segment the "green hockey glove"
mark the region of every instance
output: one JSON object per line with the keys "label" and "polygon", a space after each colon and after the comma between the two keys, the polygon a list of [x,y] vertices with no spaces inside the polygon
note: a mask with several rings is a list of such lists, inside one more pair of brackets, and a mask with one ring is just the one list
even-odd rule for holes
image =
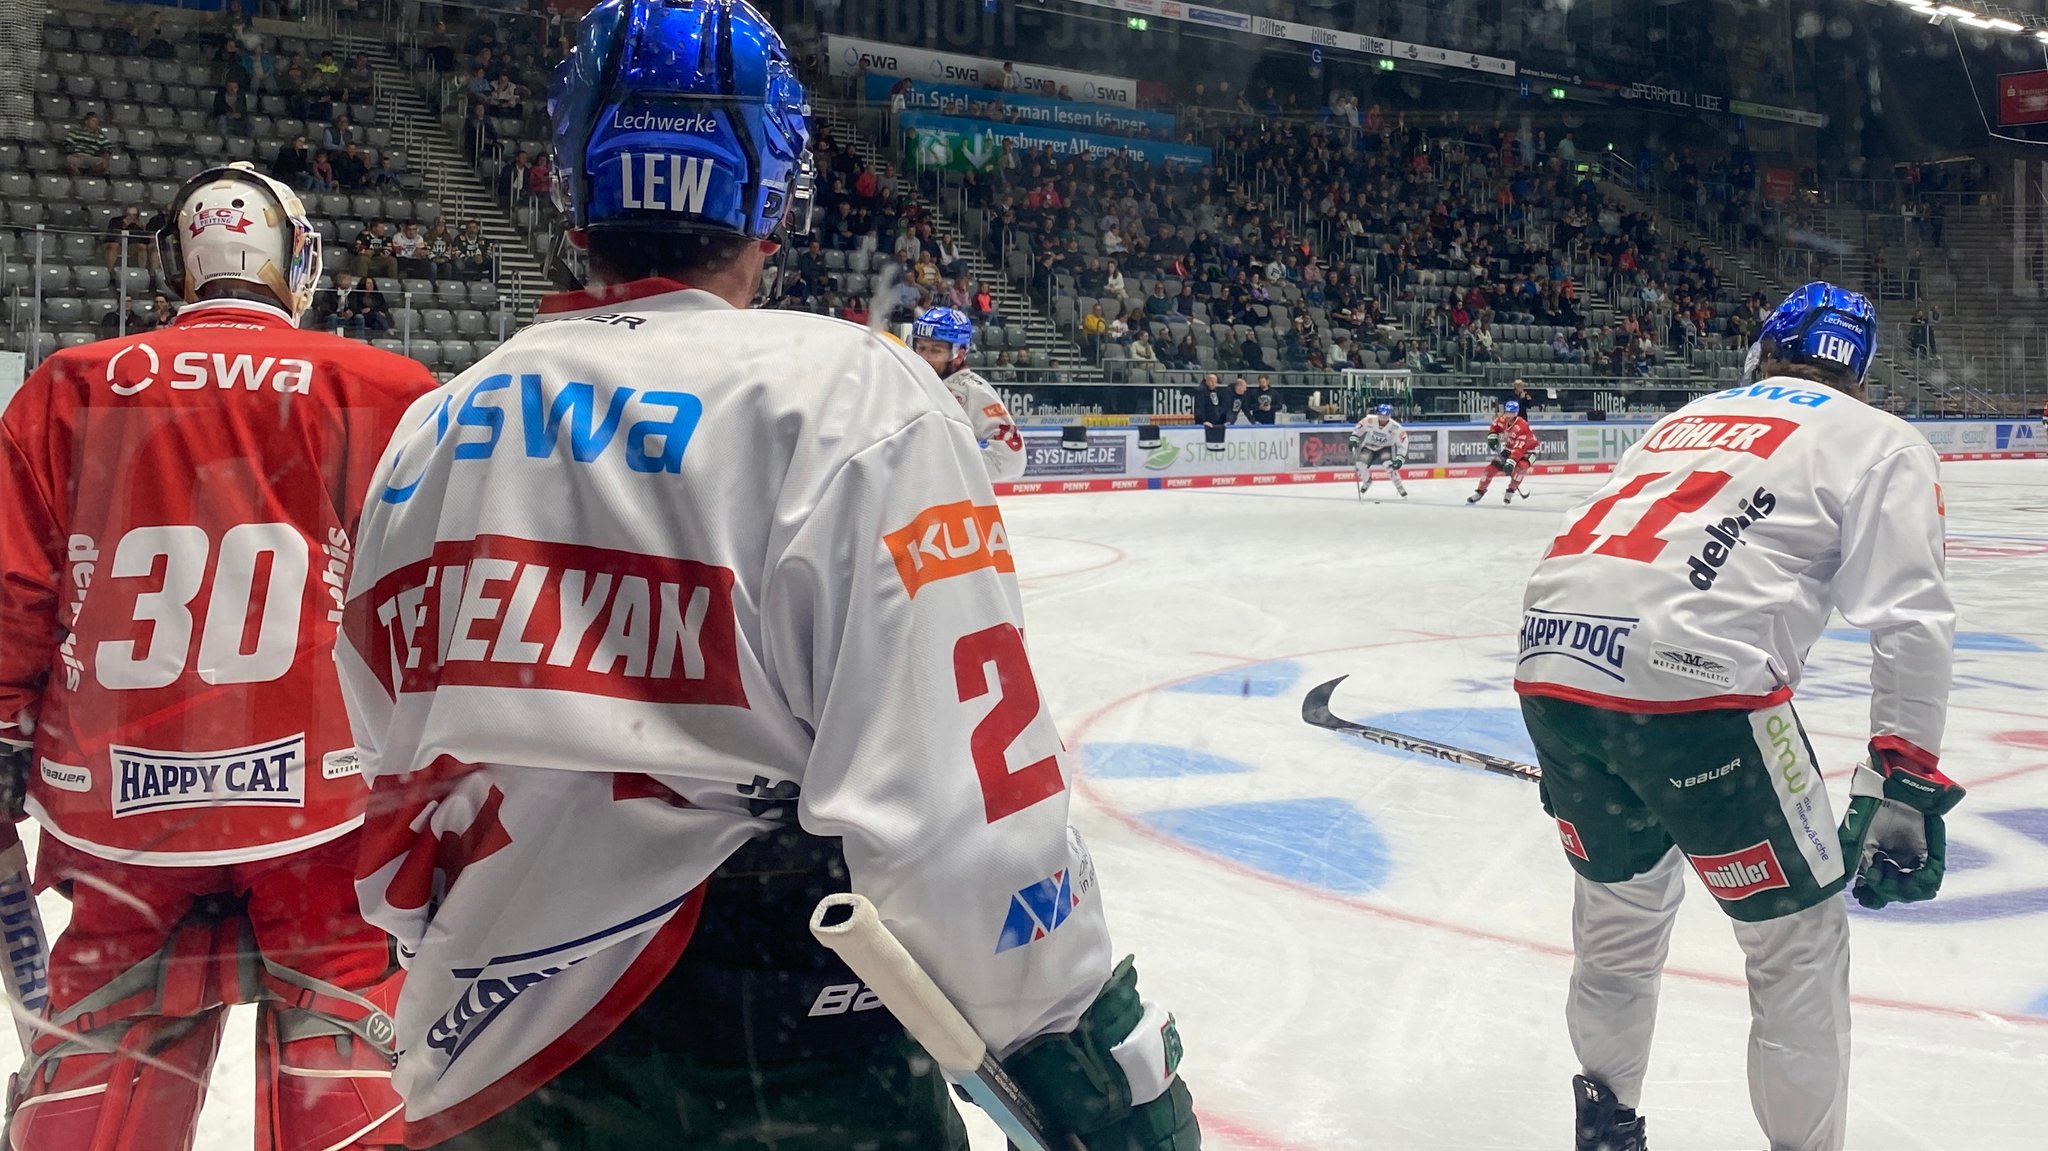
{"label": "green hockey glove", "polygon": [[1915,902],[1935,898],[1945,874],[1945,817],[1967,793],[1935,767],[1915,764],[1899,753],[1872,747],[1870,761],[1858,765],[1852,780],[1849,805],[1839,833],[1845,861],[1855,874],[1853,895],[1866,908],[1880,908],[1891,902]]}
{"label": "green hockey glove", "polygon": [[1157,1006],[1143,1002],[1137,995],[1134,962],[1128,957],[1120,964],[1072,1032],[1036,1038],[1003,1061],[1003,1066],[1041,1113],[1048,1142],[1064,1151],[1076,1137],[1088,1151],[1199,1151],[1200,1136],[1187,1088],[1176,1072],[1183,1048],[1173,1018]]}
{"label": "green hockey glove", "polygon": [[1498,433],[1489,433],[1486,440],[1487,449],[1489,453],[1500,453],[1501,439]]}

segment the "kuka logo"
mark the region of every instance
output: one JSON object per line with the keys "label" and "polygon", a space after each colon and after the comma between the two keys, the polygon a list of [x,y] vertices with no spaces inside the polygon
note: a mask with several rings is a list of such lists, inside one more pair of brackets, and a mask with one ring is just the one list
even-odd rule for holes
{"label": "kuka logo", "polygon": [[1703,882],[1716,897],[1726,902],[1738,901],[1768,890],[1790,888],[1790,883],[1771,844],[1763,841],[1732,853],[1720,855],[1688,855],[1689,859]]}
{"label": "kuka logo", "polygon": [[994,506],[978,506],[967,500],[927,508],[908,524],[883,537],[908,594],[914,597],[920,589],[931,583],[987,568],[1007,573],[1015,569],[1000,511]]}

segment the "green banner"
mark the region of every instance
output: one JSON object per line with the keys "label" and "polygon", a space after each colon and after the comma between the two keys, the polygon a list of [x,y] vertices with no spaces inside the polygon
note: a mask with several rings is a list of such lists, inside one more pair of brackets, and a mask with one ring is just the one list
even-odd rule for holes
{"label": "green banner", "polygon": [[992,171],[1002,153],[1001,145],[989,131],[958,130],[931,126],[920,126],[909,129],[910,159],[913,166],[925,170],[968,171]]}

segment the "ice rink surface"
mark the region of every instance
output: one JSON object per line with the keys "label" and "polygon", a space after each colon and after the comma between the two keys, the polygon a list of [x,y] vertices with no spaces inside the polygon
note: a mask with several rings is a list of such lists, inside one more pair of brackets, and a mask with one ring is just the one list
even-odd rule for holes
{"label": "ice rink surface", "polygon": [[[1415,481],[1404,502],[1381,481],[1363,504],[1347,484],[1016,498],[1005,502],[1038,677],[1067,737],[1075,819],[1093,848],[1118,950],[1136,952],[1144,990],[1179,1016],[1206,1147],[1291,1150],[1523,1151],[1569,1147],[1571,1057],[1563,1023],[1571,874],[1532,785],[1374,746],[1302,723],[1301,698],[1315,684],[1348,675],[1331,705],[1338,715],[1474,749],[1530,758],[1511,686],[1522,582],[1573,504],[1599,485],[1598,477],[1533,477],[1528,501],[1465,506],[1469,481]],[[2048,544],[2048,461],[1946,464],[1950,568],[1962,626],[1944,766],[1972,792],[1950,820],[1949,879],[1936,902],[1853,915],[1856,1008],[1850,1147],[1856,1151],[2036,1151],[2048,1138]],[[1694,880],[1674,940],[1645,1106],[1656,1151],[1754,1151],[1764,1145],[1749,1110],[1744,1061],[1747,1014],[1739,951],[1714,900]],[[1796,702],[1828,771],[1837,810],[1865,734],[1867,646],[1841,622],[1814,649]],[[205,1149],[249,1147],[250,1026],[244,1011],[230,1034],[198,1144]],[[51,930],[64,920],[62,900],[44,897]],[[1001,1146],[984,1126],[976,1148]]]}

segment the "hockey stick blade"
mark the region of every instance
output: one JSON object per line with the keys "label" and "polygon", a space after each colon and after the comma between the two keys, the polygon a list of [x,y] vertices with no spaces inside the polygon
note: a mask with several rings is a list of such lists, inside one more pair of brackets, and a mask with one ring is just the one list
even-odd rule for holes
{"label": "hockey stick blade", "polygon": [[815,938],[838,954],[915,1040],[997,1125],[1017,1151],[1085,1151],[1076,1136],[1060,1149],[1046,1139],[1037,1109],[989,1051],[971,1025],[882,921],[872,903],[860,894],[843,893],[826,896],[814,910],[810,925]]}
{"label": "hockey stick blade", "polygon": [[1532,782],[1540,780],[1542,776],[1540,767],[1432,741],[1404,735],[1390,730],[1353,722],[1334,715],[1329,706],[1334,691],[1349,676],[1341,676],[1311,689],[1302,702],[1302,718],[1306,723],[1329,730],[1358,737],[1366,741]]}

